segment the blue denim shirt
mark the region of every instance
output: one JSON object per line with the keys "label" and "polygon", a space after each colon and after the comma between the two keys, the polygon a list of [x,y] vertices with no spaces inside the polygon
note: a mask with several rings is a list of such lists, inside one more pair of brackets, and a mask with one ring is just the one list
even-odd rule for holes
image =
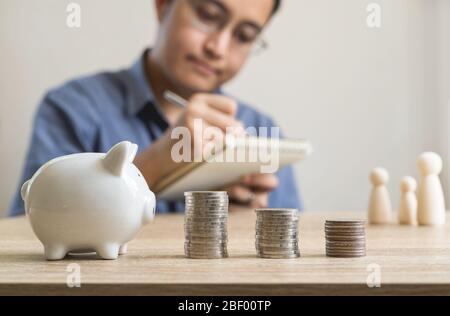
{"label": "blue denim shirt", "polygon": [[[73,80],[47,92],[40,104],[35,115],[31,139],[27,153],[24,169],[9,211],[10,216],[20,215],[24,213],[24,206],[20,194],[20,187],[27,180],[45,163],[55,157],[82,152],[106,152],[116,143],[126,140],[136,143],[139,147],[138,153],[144,150],[159,138],[170,125],[156,103],[145,74],[145,61],[148,50],[130,68],[115,72],[105,72]],[[278,171],[279,186],[269,194],[269,207],[282,207],[302,209],[292,167],[288,166]],[[248,127],[271,127],[276,126],[271,118],[238,101],[237,117]],[[168,201],[157,199],[157,212],[184,212],[184,203],[180,201]]]}

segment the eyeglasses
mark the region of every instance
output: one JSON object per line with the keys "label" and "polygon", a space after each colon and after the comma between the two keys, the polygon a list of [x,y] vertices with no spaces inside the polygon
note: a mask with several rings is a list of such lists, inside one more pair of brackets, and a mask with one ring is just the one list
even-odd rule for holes
{"label": "eyeglasses", "polygon": [[[230,18],[229,13],[220,2],[213,0],[186,0],[190,6],[193,14],[192,19],[193,26],[204,33],[213,34],[221,31],[228,25]],[[239,25],[233,30],[231,44],[233,50],[236,50],[242,53],[250,53],[253,55],[258,55],[268,48],[268,44],[260,35],[260,28],[250,23],[245,23]]]}

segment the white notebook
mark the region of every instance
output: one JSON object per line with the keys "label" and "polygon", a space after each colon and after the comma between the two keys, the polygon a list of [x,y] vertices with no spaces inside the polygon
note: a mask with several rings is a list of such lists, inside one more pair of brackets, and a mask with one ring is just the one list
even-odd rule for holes
{"label": "white notebook", "polygon": [[273,139],[249,136],[244,138],[227,138],[225,145],[222,149],[209,156],[206,161],[186,163],[169,175],[153,189],[158,199],[177,200],[183,200],[185,191],[201,191],[216,190],[237,181],[243,176],[247,174],[260,173],[274,173],[285,166],[300,160],[312,153],[312,148],[310,144],[307,140],[299,139]]}

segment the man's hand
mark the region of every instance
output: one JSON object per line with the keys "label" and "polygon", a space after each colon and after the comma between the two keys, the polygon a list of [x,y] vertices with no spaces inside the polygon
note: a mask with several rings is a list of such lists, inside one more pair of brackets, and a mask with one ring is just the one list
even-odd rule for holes
{"label": "man's hand", "polygon": [[268,207],[269,193],[278,186],[278,180],[276,176],[272,174],[253,174],[245,176],[238,182],[223,189],[228,192],[230,202],[232,202],[247,206],[251,208],[261,208]]}
{"label": "man's hand", "polygon": [[[235,119],[237,109],[237,105],[235,101],[227,97],[218,95],[200,93],[193,96],[180,116],[177,123],[166,131],[164,135],[143,152],[138,155],[134,162],[141,171],[150,187],[154,186],[163,178],[180,166],[180,164],[175,162],[171,156],[171,152],[172,146],[179,140],[173,140],[171,135],[173,130],[178,127],[187,127],[191,136],[191,148],[194,149],[202,147],[196,145],[204,143],[205,137],[208,138],[208,135],[196,135],[194,127],[195,119],[201,119],[202,123],[204,129],[212,126],[217,127],[222,134],[222,140],[227,128],[232,128],[238,130],[243,131],[243,123]],[[193,149],[191,159],[195,158]]]}

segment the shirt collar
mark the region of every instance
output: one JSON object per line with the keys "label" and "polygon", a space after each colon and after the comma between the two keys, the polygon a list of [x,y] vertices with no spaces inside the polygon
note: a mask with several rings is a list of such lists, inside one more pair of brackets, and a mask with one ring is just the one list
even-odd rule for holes
{"label": "shirt collar", "polygon": [[130,68],[125,71],[126,76],[125,80],[125,84],[127,88],[127,113],[130,115],[134,115],[138,113],[143,107],[149,103],[154,103],[155,99],[154,94],[149,84],[146,76],[145,71],[146,60],[149,49],[147,49],[135,63]]}

